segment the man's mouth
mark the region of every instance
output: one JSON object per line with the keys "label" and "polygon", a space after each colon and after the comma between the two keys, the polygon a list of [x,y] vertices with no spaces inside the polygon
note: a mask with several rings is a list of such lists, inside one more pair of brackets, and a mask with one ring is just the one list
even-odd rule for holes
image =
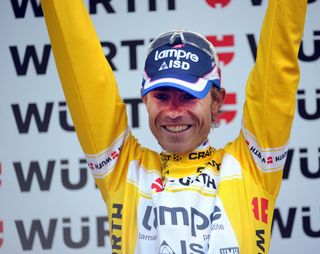
{"label": "man's mouth", "polygon": [[190,128],[192,126],[190,125],[164,125],[166,126],[162,126],[168,131],[174,133],[176,133],[184,131]]}

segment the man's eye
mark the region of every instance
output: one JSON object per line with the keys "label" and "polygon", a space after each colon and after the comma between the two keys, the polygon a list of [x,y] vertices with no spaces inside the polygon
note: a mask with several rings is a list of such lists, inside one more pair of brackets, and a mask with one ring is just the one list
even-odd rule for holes
{"label": "man's eye", "polygon": [[182,96],[182,99],[186,101],[193,100],[195,100],[197,98],[192,95],[188,93],[184,93]]}
{"label": "man's eye", "polygon": [[156,99],[163,101],[168,99],[168,95],[165,93],[155,93],[154,96]]}

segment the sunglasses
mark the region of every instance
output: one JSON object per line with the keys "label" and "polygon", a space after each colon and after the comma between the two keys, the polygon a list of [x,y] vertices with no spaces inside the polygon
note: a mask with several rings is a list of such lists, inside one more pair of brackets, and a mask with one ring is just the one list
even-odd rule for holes
{"label": "sunglasses", "polygon": [[198,48],[210,56],[213,61],[217,64],[218,63],[217,58],[218,60],[217,55],[215,50],[213,46],[206,38],[199,34],[194,32],[182,30],[173,30],[175,31],[171,31],[163,33],[157,36],[151,43],[148,50],[148,54],[155,49],[162,46],[167,44],[172,45],[184,44],[188,44]]}

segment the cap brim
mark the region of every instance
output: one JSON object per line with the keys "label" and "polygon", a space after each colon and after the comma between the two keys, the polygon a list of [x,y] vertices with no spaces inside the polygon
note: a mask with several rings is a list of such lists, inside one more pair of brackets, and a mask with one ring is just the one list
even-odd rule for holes
{"label": "cap brim", "polygon": [[[162,77],[154,79],[148,79],[144,80],[144,83],[141,92],[142,97],[151,91],[159,88],[168,87],[175,88],[186,92],[197,98],[203,98],[207,95],[210,90],[212,86],[220,87],[219,80],[207,80],[207,79],[191,77],[189,76],[187,81],[180,78],[170,77],[171,78],[166,77]],[[186,76],[183,77],[186,79]]]}

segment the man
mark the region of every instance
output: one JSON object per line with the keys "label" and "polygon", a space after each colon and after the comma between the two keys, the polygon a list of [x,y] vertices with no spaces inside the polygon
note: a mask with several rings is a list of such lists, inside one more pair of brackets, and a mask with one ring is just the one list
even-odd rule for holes
{"label": "man", "polygon": [[68,1],[60,0],[41,0],[59,74],[77,134],[96,182],[107,205],[110,227],[111,248],[114,253],[267,253],[269,249],[270,235],[273,211],[280,186],[295,105],[295,96],[299,80],[299,71],[297,55],[302,36],[307,0],[270,0],[261,32],[256,63],[248,79],[241,132],[238,138],[218,151],[210,146],[207,137],[223,102],[225,92],[220,83],[220,70],[213,46],[200,35],[186,31],[173,31],[158,36],[149,47],[141,93],[149,115],[149,126],[163,149],[161,154],[141,147],[128,128],[124,103],[120,98],[115,79],[104,55],[88,14],[81,0]]}
{"label": "man", "polygon": [[202,36],[196,33],[188,31],[178,30],[176,31],[170,31],[160,35],[151,43],[146,61],[141,93],[149,114],[149,125],[153,134],[156,138],[163,149],[170,153],[185,154],[190,152],[206,141],[211,128],[215,121],[225,96],[225,91],[220,85],[220,72],[218,60],[215,50],[211,43]]}

